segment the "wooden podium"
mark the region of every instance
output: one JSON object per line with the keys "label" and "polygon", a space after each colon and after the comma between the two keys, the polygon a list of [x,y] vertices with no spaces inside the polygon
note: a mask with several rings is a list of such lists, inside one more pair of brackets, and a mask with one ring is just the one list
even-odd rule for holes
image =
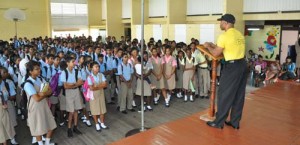
{"label": "wooden podium", "polygon": [[208,121],[214,120],[215,112],[215,103],[216,91],[216,87],[217,69],[217,65],[219,60],[223,58],[224,58],[223,54],[217,57],[213,56],[209,51],[209,50],[202,45],[198,45],[197,48],[206,55],[210,57],[212,60],[212,67],[211,65],[212,70],[211,86],[210,102],[210,106],[208,114],[201,115],[200,118],[201,120]]}

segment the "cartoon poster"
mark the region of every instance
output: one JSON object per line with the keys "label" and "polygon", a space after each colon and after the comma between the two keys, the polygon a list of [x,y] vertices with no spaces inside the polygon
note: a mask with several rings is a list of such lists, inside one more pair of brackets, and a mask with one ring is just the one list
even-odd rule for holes
{"label": "cartoon poster", "polygon": [[246,52],[247,54],[249,50],[253,50],[254,53],[259,54],[263,56],[265,60],[272,61],[274,61],[277,54],[279,54],[280,34],[280,26],[264,26],[264,29],[263,29],[256,31],[247,31],[247,33],[245,33],[246,44],[246,48],[247,52]]}

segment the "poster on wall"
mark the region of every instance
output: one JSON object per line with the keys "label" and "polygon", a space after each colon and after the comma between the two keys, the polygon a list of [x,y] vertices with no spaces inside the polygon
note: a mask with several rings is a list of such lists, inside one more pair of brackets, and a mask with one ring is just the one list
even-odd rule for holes
{"label": "poster on wall", "polygon": [[275,61],[276,55],[280,54],[279,53],[280,35],[280,26],[275,25],[273,26],[268,25],[263,27],[263,29],[256,31],[251,31],[247,30],[245,31],[246,47],[247,52],[246,53],[248,56],[248,51],[251,50],[255,53],[263,56],[264,60],[273,61]]}

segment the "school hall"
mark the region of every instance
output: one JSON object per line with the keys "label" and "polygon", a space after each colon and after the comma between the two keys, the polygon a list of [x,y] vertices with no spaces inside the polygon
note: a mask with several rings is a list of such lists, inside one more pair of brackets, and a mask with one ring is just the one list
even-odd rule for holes
{"label": "school hall", "polygon": [[0,6],[0,145],[55,145],[59,144],[74,145],[174,145],[225,144],[238,145],[267,144],[300,144],[300,128],[298,124],[300,110],[299,106],[300,100],[299,90],[300,80],[300,1],[294,0],[177,0],[1,0]]}

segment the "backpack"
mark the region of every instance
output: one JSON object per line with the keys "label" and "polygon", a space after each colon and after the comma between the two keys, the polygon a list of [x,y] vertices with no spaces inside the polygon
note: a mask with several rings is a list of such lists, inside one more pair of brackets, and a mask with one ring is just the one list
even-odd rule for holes
{"label": "backpack", "polygon": [[[82,89],[84,90],[82,92],[84,97],[87,102],[89,102],[92,97],[93,99],[93,94],[91,90],[89,88],[88,81],[87,79],[84,83]],[[93,77],[90,75],[89,76],[93,84],[95,82]]]}
{"label": "backpack", "polygon": [[50,87],[53,92],[52,96],[53,95],[54,96],[58,96],[60,92],[60,88],[59,90],[58,87],[59,77],[61,73],[57,73],[51,78],[50,83]]}
{"label": "backpack", "polygon": [[[4,83],[5,87],[8,93],[9,98],[11,96],[10,91],[10,87],[8,81],[7,83],[7,79],[2,81],[4,81]],[[11,81],[13,82],[12,79]]]}

